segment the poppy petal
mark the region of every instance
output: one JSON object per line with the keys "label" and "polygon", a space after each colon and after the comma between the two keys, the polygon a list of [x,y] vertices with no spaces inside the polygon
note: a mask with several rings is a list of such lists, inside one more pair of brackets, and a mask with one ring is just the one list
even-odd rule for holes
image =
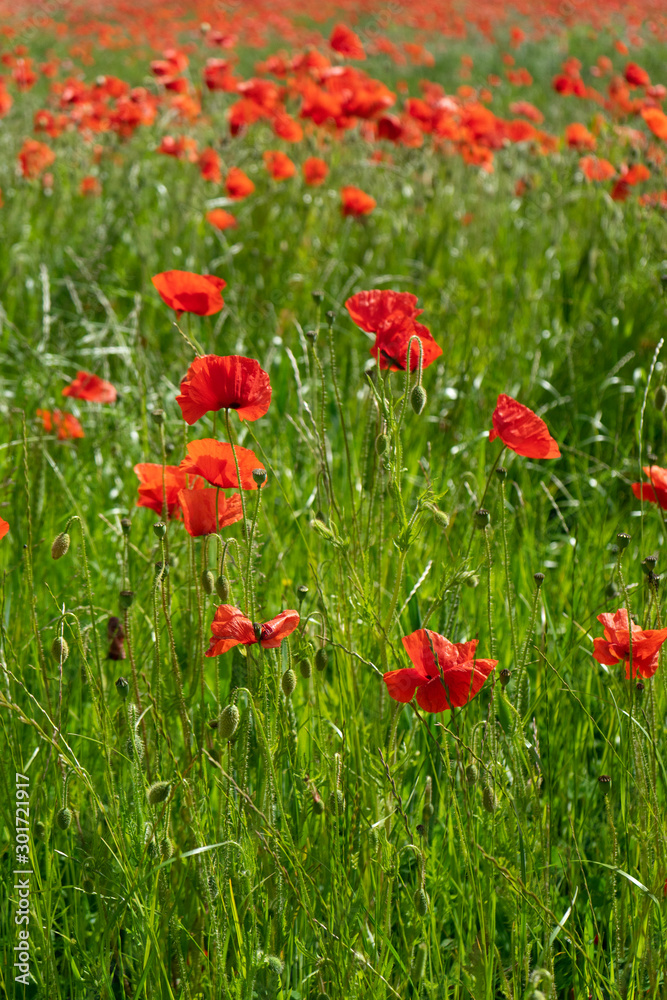
{"label": "poppy petal", "polygon": [[261,625],[261,635],[260,644],[265,648],[275,648],[280,646],[281,642],[295,630],[298,626],[300,619],[299,613],[295,610],[286,610],[281,612],[278,616]]}
{"label": "poppy petal", "polygon": [[411,668],[404,668],[388,672],[383,675],[383,679],[387,687],[388,693],[392,699],[404,703],[411,701],[417,688],[426,683],[423,673],[419,669]]}
{"label": "poppy petal", "polygon": [[539,459],[557,458],[561,456],[557,442],[552,438],[544,421],[527,407],[505,394],[500,394],[493,415],[493,430],[489,436],[490,441],[499,437],[507,447],[524,457]]}
{"label": "poppy petal", "polygon": [[183,519],[186,530],[193,538],[213,533],[242,519],[243,514],[240,496],[236,493],[228,499],[220,489],[183,489],[178,492],[178,500],[183,513]]}
{"label": "poppy petal", "polygon": [[267,412],[271,397],[271,387],[269,377],[256,360],[239,356],[226,356],[207,355],[194,360],[181,384],[181,393],[176,399],[188,424],[192,424],[209,412],[216,412],[222,409],[235,409],[240,420],[257,420]]}
{"label": "poppy petal", "polygon": [[200,476],[212,485],[224,488],[238,489],[239,486],[234,453],[238,462],[241,478],[241,488],[245,490],[258,489],[251,472],[256,469],[264,469],[263,465],[252,450],[236,445],[232,448],[230,444],[212,439],[201,439],[187,444],[187,455],[181,462],[179,467],[181,471]]}

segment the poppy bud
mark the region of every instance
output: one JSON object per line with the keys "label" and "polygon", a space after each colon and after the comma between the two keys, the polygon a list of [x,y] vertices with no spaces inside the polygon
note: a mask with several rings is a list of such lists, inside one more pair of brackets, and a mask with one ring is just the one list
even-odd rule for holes
{"label": "poppy bud", "polygon": [[510,680],[511,676],[511,671],[507,668],[503,668],[500,672],[499,676],[501,684],[504,690],[508,684]]}
{"label": "poppy bud", "polygon": [[341,789],[337,789],[331,792],[328,799],[328,807],[329,811],[335,814],[336,810],[340,814],[344,813],[345,805],[345,800]]}
{"label": "poppy bud", "polygon": [[312,667],[310,659],[305,656],[299,663],[299,670],[303,678],[306,679],[310,678],[312,671]]}
{"label": "poppy bud", "polygon": [[420,888],[414,893],[413,900],[417,913],[422,917],[426,916],[429,910],[430,902],[429,897],[424,888]]}
{"label": "poppy bud", "polygon": [[300,603],[303,601],[308,592],[308,587],[302,584],[298,587],[296,591],[299,602]]}
{"label": "poppy bud", "polygon": [[472,761],[466,768],[465,774],[466,782],[470,785],[475,784],[478,779],[479,773],[477,765]]}
{"label": "poppy bud", "polygon": [[252,476],[255,483],[258,487],[264,484],[267,478],[266,470],[262,468],[252,470]]}
{"label": "poppy bud", "polygon": [[132,605],[134,598],[134,593],[130,590],[122,590],[119,595],[119,605],[122,610],[128,610]]}
{"label": "poppy bud", "polygon": [[428,954],[427,945],[422,941],[415,950],[413,958],[412,973],[412,978],[415,980],[419,980],[423,978],[425,971]]}
{"label": "poppy bud", "polygon": [[153,525],[153,530],[155,535],[159,540],[164,539],[166,532],[166,526],[164,522],[158,522]]}
{"label": "poppy bud", "polygon": [[290,668],[284,672],[282,679],[282,689],[286,698],[290,698],[296,688],[297,680],[295,672]]}
{"label": "poppy bud", "polygon": [[70,809],[66,807],[62,807],[56,814],[56,824],[63,831],[68,829],[72,821],[72,813]]}
{"label": "poppy bud", "polygon": [[82,883],[81,883],[83,891],[90,895],[95,892],[95,885],[93,880],[90,876],[86,876],[82,879]]}
{"label": "poppy bud", "polygon": [[507,476],[507,469],[501,466],[496,469],[496,474],[497,478],[501,481],[505,480]]}
{"label": "poppy bud", "polygon": [[664,384],[657,387],[654,397],[654,407],[660,412],[664,411],[665,407],[667,404],[667,388]]}
{"label": "poppy bud", "polygon": [[598,780],[599,788],[605,796],[609,790],[611,783],[611,777],[608,775],[599,775]]}
{"label": "poppy bud", "polygon": [[385,433],[380,433],[376,439],[375,444],[375,448],[378,455],[381,455],[385,453],[389,444],[389,436]]}
{"label": "poppy bud", "polygon": [[62,636],[56,636],[53,641],[51,648],[52,655],[58,662],[63,663],[66,661],[69,655],[69,649],[67,641]]}
{"label": "poppy bud", "polygon": [[237,729],[239,723],[240,717],[239,709],[236,705],[232,704],[225,707],[222,712],[219,719],[219,731],[222,742],[230,741]]}
{"label": "poppy bud", "polygon": [[228,580],[223,574],[217,577],[215,584],[215,589],[218,596],[223,603],[227,603],[230,595],[230,586]]}
{"label": "poppy bud", "polygon": [[480,508],[474,512],[474,524],[476,528],[483,530],[488,526],[490,518],[489,511],[483,508]]}
{"label": "poppy bud", "polygon": [[126,699],[129,691],[129,684],[126,678],[121,676],[116,680],[115,685],[120,697],[124,700]]}
{"label": "poppy bud", "polygon": [[152,805],[156,805],[165,801],[169,794],[171,786],[171,782],[167,781],[159,781],[150,786],[147,793],[148,802]]}
{"label": "poppy bud", "polygon": [[447,513],[435,507],[432,512],[435,523],[440,527],[444,529],[448,528],[449,522],[449,517]]}
{"label": "poppy bud", "polygon": [[67,532],[63,532],[57,535],[52,544],[51,553],[53,559],[59,559],[67,553],[70,545],[70,537]]}
{"label": "poppy bud", "polygon": [[308,330],[305,335],[308,340],[314,345],[317,337],[317,331],[313,330]]}
{"label": "poppy bud", "polygon": [[499,804],[498,798],[493,788],[487,785],[483,790],[482,802],[485,810],[490,813],[497,811]]}
{"label": "poppy bud", "polygon": [[283,974],[284,967],[283,963],[279,957],[275,956],[267,956],[266,961],[268,969],[275,977],[279,977]]}
{"label": "poppy bud", "polygon": [[164,424],[165,414],[163,409],[156,409],[151,414],[152,418],[157,425],[161,425]]}
{"label": "poppy bud", "polygon": [[473,589],[477,587],[479,583],[479,578],[477,574],[471,573],[466,573],[463,578],[465,584],[468,588]]}
{"label": "poppy bud", "polygon": [[215,588],[215,578],[213,572],[209,569],[207,569],[202,572],[201,579],[202,588],[207,595],[213,595]]}
{"label": "poppy bud", "polygon": [[324,293],[322,290],[318,289],[312,291],[311,294],[314,301],[318,305],[322,303],[324,297]]}
{"label": "poppy bud", "polygon": [[33,828],[35,837],[39,839],[44,839],[46,832],[46,828],[43,822],[38,820],[35,823]]}
{"label": "poppy bud", "polygon": [[315,667],[318,672],[322,672],[327,669],[328,661],[328,651],[326,647],[320,647],[315,654]]}
{"label": "poppy bud", "polygon": [[631,537],[628,533],[618,533],[617,536],[617,543],[619,551],[625,550],[629,544]]}
{"label": "poppy bud", "polygon": [[126,537],[128,537],[130,533],[132,525],[130,518],[126,517],[121,519],[120,523],[123,535]]}
{"label": "poppy bud", "polygon": [[541,572],[534,573],[534,580],[538,588],[540,588],[545,578],[545,574]]}
{"label": "poppy bud", "polygon": [[427,399],[427,395],[425,390],[422,385],[416,383],[411,392],[410,400],[412,408],[416,415],[420,415],[426,405]]}

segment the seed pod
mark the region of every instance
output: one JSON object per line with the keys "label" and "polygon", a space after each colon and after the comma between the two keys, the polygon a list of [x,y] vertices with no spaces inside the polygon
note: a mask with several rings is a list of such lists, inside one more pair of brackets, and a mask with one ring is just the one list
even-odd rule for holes
{"label": "seed pod", "polygon": [[299,669],[301,676],[305,679],[309,679],[312,673],[312,667],[310,659],[307,657],[305,657],[299,661]]}
{"label": "seed pod", "polygon": [[296,594],[297,592],[297,597],[300,603],[304,600],[308,592],[309,588],[306,585],[302,584],[297,587]]}
{"label": "seed pod", "polygon": [[542,584],[545,578],[545,574],[541,572],[536,572],[534,575],[534,580],[538,589]]}
{"label": "seed pod", "polygon": [[119,603],[121,610],[128,610],[132,605],[134,598],[134,592],[127,590],[122,590],[119,595]]}
{"label": "seed pod", "polygon": [[431,802],[424,805],[422,813],[422,822],[425,827],[428,827],[429,822],[432,817],[434,813],[434,808]]}
{"label": "seed pod", "polygon": [[70,537],[67,532],[63,532],[57,535],[52,544],[51,553],[53,559],[59,559],[67,553],[70,545]]}
{"label": "seed pod", "polygon": [[223,574],[217,577],[215,584],[215,590],[222,603],[227,603],[230,596],[230,586],[228,580]]}
{"label": "seed pod", "polygon": [[328,652],[327,647],[321,647],[316,651],[315,658],[315,667],[318,672],[322,672],[327,669],[328,661]]}
{"label": "seed pod", "polygon": [[126,699],[129,691],[129,683],[125,677],[121,676],[116,680],[115,685],[120,697],[124,700]]}
{"label": "seed pod", "polygon": [[427,945],[422,941],[415,950],[413,958],[412,973],[413,979],[418,980],[423,978],[425,971],[428,954]]}
{"label": "seed pod", "polygon": [[598,783],[602,794],[606,795],[610,789],[611,783],[611,777],[608,775],[600,775],[598,778]]}
{"label": "seed pod", "polygon": [[128,537],[131,531],[132,523],[129,517],[123,517],[120,522],[122,532],[125,537]]}
{"label": "seed pod", "polygon": [[417,913],[422,917],[426,916],[429,910],[430,900],[428,895],[423,887],[421,887],[414,893],[413,900]]}
{"label": "seed pod", "polygon": [[152,418],[157,425],[162,425],[164,422],[165,414],[163,409],[155,409],[151,414]]}
{"label": "seed pod", "polygon": [[153,524],[153,530],[155,535],[159,540],[164,539],[166,532],[166,524],[161,521]]}
{"label": "seed pod", "polygon": [[205,594],[212,595],[215,589],[215,578],[213,572],[209,569],[207,569],[202,572],[201,579],[202,588]]}
{"label": "seed pod", "polygon": [[90,895],[95,892],[95,884],[93,879],[88,875],[82,879],[81,884],[83,891]]}
{"label": "seed pod", "polygon": [[641,564],[642,570],[647,576],[654,571],[657,563],[657,556],[652,555],[646,557]]}
{"label": "seed pod", "polygon": [[511,675],[511,671],[507,668],[503,668],[500,672],[500,681],[503,688],[504,689],[510,681]]}
{"label": "seed pod", "polygon": [[314,302],[318,305],[322,303],[324,297],[324,293],[321,289],[317,289],[310,292]]}
{"label": "seed pod", "polygon": [[68,829],[72,821],[72,811],[67,807],[63,807],[56,813],[56,823],[59,828],[64,831]]}
{"label": "seed pod", "polygon": [[483,788],[483,795],[482,800],[484,809],[491,814],[498,810],[499,803],[498,798],[493,788],[487,785]]}
{"label": "seed pod", "polygon": [[496,476],[501,482],[505,480],[507,476],[507,469],[503,467],[498,467],[496,470]]}
{"label": "seed pod", "polygon": [[267,476],[266,470],[263,468],[259,468],[252,470],[252,474],[253,480],[258,487],[262,486],[266,482]]}
{"label": "seed pod", "polygon": [[52,642],[51,651],[54,659],[63,664],[67,659],[69,655],[69,649],[67,641],[62,636],[56,636]]}
{"label": "seed pod", "polygon": [[490,515],[489,511],[483,508],[480,508],[474,512],[474,526],[480,530],[483,530],[489,525]]}
{"label": "seed pod", "polygon": [[236,731],[240,720],[240,712],[236,705],[232,704],[225,707],[220,715],[218,728],[221,740],[225,742],[230,740]]}
{"label": "seed pod", "polygon": [[148,789],[147,796],[148,800],[151,805],[156,805],[165,801],[169,794],[171,787],[171,782],[167,781],[160,781],[155,783]]}
{"label": "seed pod", "polygon": [[324,803],[322,799],[316,789],[311,789],[311,792],[313,800],[313,810],[315,814],[320,815],[324,812]]}
{"label": "seed pod", "polygon": [[465,774],[466,780],[469,785],[475,784],[477,782],[479,775],[478,766],[472,761],[466,768]]}
{"label": "seed pod", "polygon": [[629,544],[631,537],[628,533],[618,533],[617,536],[617,543],[619,551],[625,550]]}
{"label": "seed pod", "polygon": [[411,406],[416,415],[420,415],[426,405],[427,399],[427,395],[425,390],[422,385],[418,384],[412,388],[410,398]]}
{"label": "seed pod", "polygon": [[284,672],[282,679],[282,689],[286,698],[290,698],[296,688],[297,680],[295,672],[290,668]]}

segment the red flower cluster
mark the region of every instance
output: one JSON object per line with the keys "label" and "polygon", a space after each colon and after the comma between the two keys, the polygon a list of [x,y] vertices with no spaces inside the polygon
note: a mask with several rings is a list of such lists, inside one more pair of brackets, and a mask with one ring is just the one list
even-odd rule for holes
{"label": "red flower cluster", "polygon": [[624,608],[617,610],[614,614],[604,613],[597,616],[598,620],[604,627],[604,638],[594,638],[594,658],[603,665],[614,665],[619,662],[624,662],[626,666],[626,680],[638,676],[649,678],[655,674],[659,664],[659,650],[667,638],[667,629],[651,630],[642,630],[635,622],[628,623],[628,611]]}
{"label": "red flower cluster", "polygon": [[[415,320],[424,311],[416,308],[417,297],[409,293],[373,289],[357,293],[346,301],[345,305],[354,323],[364,331],[375,334],[375,342],[370,351],[372,356],[379,359],[381,369],[388,369],[394,371],[405,370],[408,346],[411,337],[417,337],[421,343],[423,354],[423,368],[427,367],[442,354],[442,350],[432,336],[428,328]],[[419,347],[413,340],[410,357],[410,371],[416,370],[419,360]]]}
{"label": "red flower cluster", "polygon": [[78,371],[75,379],[61,391],[63,396],[99,403],[112,403],[116,401],[117,395],[117,390],[112,384],[96,375],[83,371]]}
{"label": "red flower cluster", "polygon": [[50,411],[39,408],[36,412],[38,417],[42,420],[42,425],[45,432],[48,433],[56,432],[58,440],[62,440],[82,438],[85,436],[82,426],[76,417],[69,413],[65,413],[57,409]]}
{"label": "red flower cluster", "polygon": [[258,643],[265,648],[275,648],[298,627],[300,616],[296,610],[286,610],[264,624],[254,624],[238,609],[229,605],[219,605],[216,610],[212,625],[212,634],[209,647],[205,655],[209,657],[221,655],[238,644],[249,645]]}

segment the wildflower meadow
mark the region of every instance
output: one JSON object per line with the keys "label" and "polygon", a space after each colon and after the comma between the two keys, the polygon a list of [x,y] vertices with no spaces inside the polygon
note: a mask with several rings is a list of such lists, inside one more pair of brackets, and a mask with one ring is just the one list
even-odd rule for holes
{"label": "wildflower meadow", "polygon": [[667,6],[664,1],[492,0],[257,0],[0,0],[0,873],[0,996],[13,1000],[658,1000],[667,996],[667,520]]}

